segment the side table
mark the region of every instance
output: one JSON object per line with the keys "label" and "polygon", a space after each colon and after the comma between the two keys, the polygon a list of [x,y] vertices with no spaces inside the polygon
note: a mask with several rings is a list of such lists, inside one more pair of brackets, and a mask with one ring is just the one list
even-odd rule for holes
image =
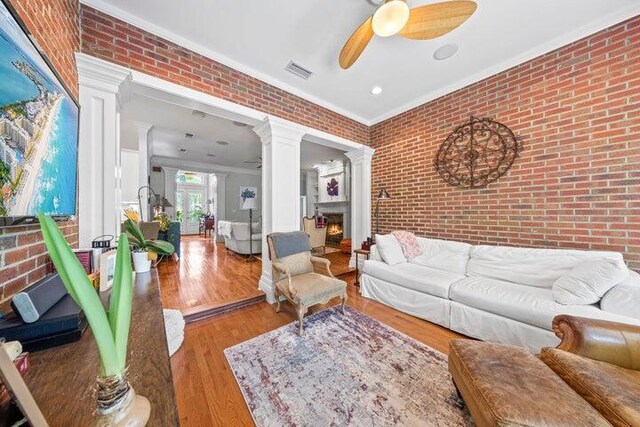
{"label": "side table", "polygon": [[356,254],[355,264],[356,272],[356,277],[355,286],[360,286],[359,279],[360,278],[359,267],[358,255],[362,255],[366,257],[366,260],[369,260],[370,250],[361,249],[357,249],[353,252]]}

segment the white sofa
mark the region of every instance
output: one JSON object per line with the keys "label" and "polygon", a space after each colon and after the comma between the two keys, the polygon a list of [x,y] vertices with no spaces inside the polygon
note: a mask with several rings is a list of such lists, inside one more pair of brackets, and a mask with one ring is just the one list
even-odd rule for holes
{"label": "white sofa", "polygon": [[421,238],[417,238],[423,255],[392,265],[385,263],[375,245],[371,250],[370,259],[364,262],[360,282],[362,295],[407,313],[472,337],[484,340],[512,344],[526,347],[535,352],[546,346],[555,346],[560,342],[551,330],[552,318],[560,313],[640,325],[640,275],[630,270],[626,279],[608,292],[600,303],[591,305],[562,305],[553,299],[552,285],[558,278],[571,271],[575,265],[587,259],[606,258],[622,261],[622,255],[614,252],[551,249],[537,249],[491,246],[473,246],[460,242]]}
{"label": "white sofa", "polygon": [[260,255],[262,247],[262,241],[261,224],[258,222],[254,222],[250,230],[248,222],[234,222],[218,221],[218,232],[224,239],[225,247],[239,254],[246,255],[250,254],[250,240],[251,242],[251,253]]}

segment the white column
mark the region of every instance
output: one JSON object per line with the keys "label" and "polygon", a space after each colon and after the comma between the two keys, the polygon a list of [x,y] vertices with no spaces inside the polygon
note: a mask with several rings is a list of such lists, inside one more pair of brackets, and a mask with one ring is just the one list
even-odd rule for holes
{"label": "white column", "polygon": [[175,220],[176,205],[176,201],[175,196],[177,187],[176,182],[176,176],[179,169],[175,168],[167,167],[163,166],[162,168],[164,172],[165,182],[165,192],[164,197],[174,206],[166,208],[166,212],[169,217]]}
{"label": "white column", "polygon": [[262,142],[262,157],[263,161],[262,174],[262,275],[260,279],[259,288],[266,293],[268,303],[275,303],[271,271],[271,263],[269,259],[266,237],[269,233],[280,231],[285,232],[299,230],[300,194],[300,144],[305,131],[303,127],[269,116],[264,122],[254,128]]}
{"label": "white column", "polygon": [[[359,248],[362,241],[371,236],[371,161],[375,150],[367,146],[363,146],[344,154],[350,159],[351,165],[351,236],[353,249]],[[353,253],[350,262],[350,266],[355,266],[355,258]]]}
{"label": "white column", "polygon": [[90,247],[91,240],[99,235],[110,234],[116,236],[120,233],[121,183],[120,128],[119,102],[121,95],[127,92],[124,88],[130,72],[124,68],[101,61],[97,62],[86,55],[78,54],[76,59],[79,78],[79,88],[81,112],[80,116],[79,167],[78,211],[79,247]]}
{"label": "white column", "polygon": [[[150,172],[149,167],[149,141],[150,131],[153,126],[152,124],[138,122],[134,122],[137,131],[138,143],[138,187],[141,187],[149,185],[149,176]],[[146,189],[141,192],[141,218],[144,220],[151,220],[152,215],[149,208],[149,199],[150,191]]]}
{"label": "white column", "polygon": [[[217,179],[216,196],[216,222],[221,220],[225,220],[226,216],[226,180],[229,174],[223,173],[214,173]],[[216,242],[223,242],[224,238],[217,234],[217,226],[216,229]]]}

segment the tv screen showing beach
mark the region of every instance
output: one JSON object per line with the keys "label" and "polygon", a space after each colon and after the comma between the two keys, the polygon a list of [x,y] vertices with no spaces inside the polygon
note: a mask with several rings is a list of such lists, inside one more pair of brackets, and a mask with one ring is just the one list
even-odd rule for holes
{"label": "tv screen showing beach", "polygon": [[0,184],[2,192],[0,202],[0,217],[32,216],[42,213],[53,215],[74,215],[76,210],[78,115],[77,105],[4,4],[0,1]]}

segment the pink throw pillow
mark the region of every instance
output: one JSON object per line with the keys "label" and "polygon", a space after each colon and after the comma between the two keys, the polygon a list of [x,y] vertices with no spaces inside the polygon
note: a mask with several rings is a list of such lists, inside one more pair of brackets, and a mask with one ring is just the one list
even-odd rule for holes
{"label": "pink throw pillow", "polygon": [[392,233],[399,243],[402,249],[404,256],[408,259],[413,258],[417,256],[422,255],[422,248],[418,242],[416,237],[413,233],[405,231],[393,231]]}

